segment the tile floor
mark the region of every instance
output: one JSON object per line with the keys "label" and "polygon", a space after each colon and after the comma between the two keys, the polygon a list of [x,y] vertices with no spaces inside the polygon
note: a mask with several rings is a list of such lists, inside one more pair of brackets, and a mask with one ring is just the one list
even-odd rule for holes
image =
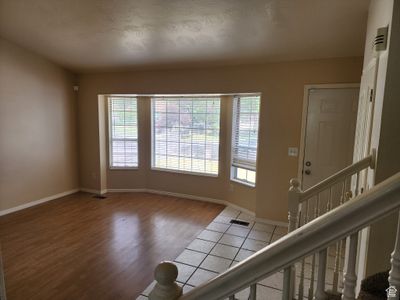
{"label": "tile floor", "polygon": [[[177,281],[183,288],[184,293],[197,286],[209,280],[228,269],[237,263],[245,259],[269,244],[272,243],[286,234],[288,228],[258,222],[251,216],[232,208],[228,207],[218,215],[211,224],[203,231],[199,235],[174,261],[178,268],[178,276]],[[283,272],[282,271],[264,279],[257,284],[257,299],[282,299]],[[308,291],[311,281],[312,257],[306,257],[304,267],[304,296],[308,296]],[[334,247],[329,249],[327,276],[327,289],[332,287],[334,259]],[[234,295],[237,300],[248,300],[249,288],[248,288]],[[152,282],[146,289],[136,300],[148,299],[148,295],[154,286],[155,282]],[[251,223],[247,226],[237,225],[230,223],[231,219],[243,220]],[[296,264],[296,284],[297,286],[300,278],[301,263]],[[315,271],[318,264],[316,255]]]}

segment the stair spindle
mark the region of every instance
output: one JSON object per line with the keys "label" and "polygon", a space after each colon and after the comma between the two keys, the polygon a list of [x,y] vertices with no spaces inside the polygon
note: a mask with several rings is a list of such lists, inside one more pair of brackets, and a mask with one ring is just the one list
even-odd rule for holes
{"label": "stair spindle", "polygon": [[344,276],[344,283],[342,300],[354,300],[356,296],[355,293],[357,279],[356,270],[357,249],[358,241],[358,233],[352,234],[349,238],[349,244],[347,256],[348,259],[346,269]]}
{"label": "stair spindle", "polygon": [[360,176],[360,172],[357,172],[356,175],[356,184],[355,191],[355,195],[356,197],[359,193],[359,187],[360,181],[359,183]]}
{"label": "stair spindle", "polygon": [[318,252],[318,262],[319,260],[318,268],[317,281],[317,285],[315,295],[315,299],[318,300],[322,300],[326,299],[325,286],[326,271],[327,255],[327,249],[324,249]]}
{"label": "stair spindle", "polygon": [[332,203],[332,187],[330,187],[329,190],[329,197],[327,202],[326,211],[327,212],[329,212],[332,208],[333,204]]}
{"label": "stair spindle", "polygon": [[332,286],[333,284],[332,291],[335,293],[339,292],[338,291],[339,272],[340,256],[341,245],[341,241],[340,241],[335,244],[335,257],[334,268],[333,277],[333,281]]}
{"label": "stair spindle", "polygon": [[257,284],[254,284],[250,286],[250,291],[249,298],[247,299],[252,300],[256,300],[257,290]]}
{"label": "stair spindle", "polygon": [[[339,271],[340,265],[341,254],[342,248],[342,240],[341,240],[336,243],[335,248],[335,260],[334,264],[333,283],[333,287],[332,289],[333,293],[338,293],[339,274],[340,270]],[[339,206],[340,206],[344,203],[345,199],[346,184],[347,178],[345,178],[342,184],[341,197],[340,196]]]}
{"label": "stair spindle", "polygon": [[[312,257],[312,260],[310,284],[308,296],[308,300],[309,298],[310,300],[314,298],[314,284],[315,276],[316,258],[316,254],[314,253]],[[316,219],[319,215],[320,196],[320,193],[318,193],[316,201],[314,208],[314,214],[313,219]]]}
{"label": "stair spindle", "polygon": [[[318,264],[317,283],[315,297],[315,299],[319,300],[323,300],[326,299],[325,286],[326,273],[327,255],[327,249],[324,249],[318,252]],[[327,203],[327,212],[331,209],[332,199],[332,187],[330,187],[329,190],[329,197]]]}
{"label": "stair spindle", "polygon": [[312,255],[311,273],[310,283],[308,295],[308,299],[311,300],[314,298],[314,274],[315,270],[316,258],[315,254]]}
{"label": "stair spindle", "polygon": [[[301,262],[300,278],[299,282],[298,291],[298,299],[302,299],[304,296],[304,286],[305,266],[305,258],[303,258]],[[304,202],[303,202],[301,206],[301,208],[302,212],[304,207],[304,211],[302,215],[303,217],[303,225],[307,224],[308,222],[308,214],[309,206],[309,202],[308,200]]]}

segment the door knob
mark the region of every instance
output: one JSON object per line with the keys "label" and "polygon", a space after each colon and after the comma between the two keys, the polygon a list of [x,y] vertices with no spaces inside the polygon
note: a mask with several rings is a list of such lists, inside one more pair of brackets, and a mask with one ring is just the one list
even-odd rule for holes
{"label": "door knob", "polygon": [[305,170],[305,174],[308,175],[312,174],[311,173],[311,170],[307,170],[309,169]]}

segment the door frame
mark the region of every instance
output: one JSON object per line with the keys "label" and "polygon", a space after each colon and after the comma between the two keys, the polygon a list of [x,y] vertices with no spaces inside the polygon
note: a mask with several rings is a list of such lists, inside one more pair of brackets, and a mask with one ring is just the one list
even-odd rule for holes
{"label": "door frame", "polygon": [[302,171],[304,162],[305,146],[306,129],[308,113],[309,99],[309,94],[310,90],[315,89],[335,89],[356,88],[360,89],[360,83],[340,83],[336,84],[310,84],[304,85],[303,105],[302,116],[301,133],[299,150],[298,167],[298,171],[297,175],[300,182],[301,189],[303,185],[303,175]]}

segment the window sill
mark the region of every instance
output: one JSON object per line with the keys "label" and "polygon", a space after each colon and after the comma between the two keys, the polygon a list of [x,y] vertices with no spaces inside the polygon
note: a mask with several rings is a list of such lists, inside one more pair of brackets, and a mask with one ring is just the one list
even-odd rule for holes
{"label": "window sill", "polygon": [[233,182],[241,184],[251,188],[255,188],[257,186],[254,184],[243,181],[233,178],[231,178],[231,182],[232,180]]}
{"label": "window sill", "polygon": [[177,170],[166,169],[162,168],[152,167],[151,168],[152,171],[156,171],[172,173],[177,174],[190,175],[206,177],[211,177],[216,178],[220,175],[218,174],[212,174],[196,172],[185,171]]}
{"label": "window sill", "polygon": [[134,171],[139,169],[139,167],[109,167],[109,170],[113,171],[113,170],[117,171],[120,170],[124,170],[129,171],[134,170]]}

